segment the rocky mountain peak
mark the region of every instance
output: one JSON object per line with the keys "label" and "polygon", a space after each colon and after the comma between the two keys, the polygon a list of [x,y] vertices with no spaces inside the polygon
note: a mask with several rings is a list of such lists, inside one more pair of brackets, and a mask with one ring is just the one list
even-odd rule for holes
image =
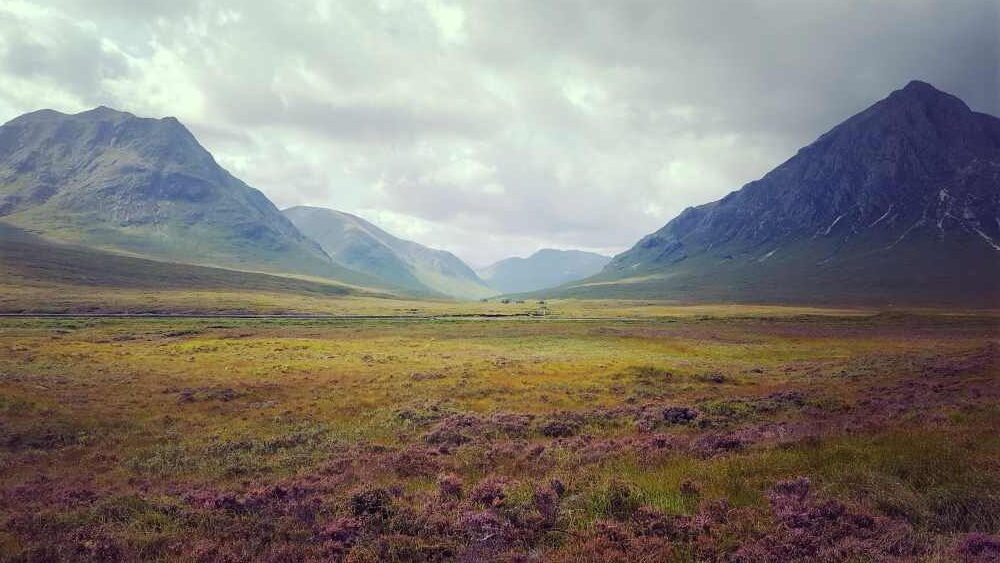
{"label": "rocky mountain peak", "polygon": [[119,120],[133,118],[137,117],[134,114],[127,112],[114,109],[104,105],[100,105],[92,109],[75,114],[77,117],[82,118],[102,120]]}
{"label": "rocky mountain peak", "polygon": [[[910,279],[897,282],[913,290],[927,275],[918,264],[929,264],[946,252],[969,262],[959,265],[970,276],[986,260],[995,271],[1000,249],[1000,118],[972,111],[963,101],[924,82],[915,80],[830,130],[770,173],[717,201],[691,208],[613,260],[602,275],[606,277],[628,277],[657,271],[678,280],[677,270],[704,273],[738,267],[748,280],[785,261],[786,273],[817,275],[820,270],[855,264],[859,278],[848,282],[860,285],[886,278],[885,265],[895,258],[904,262],[895,274],[909,273]],[[960,271],[947,284],[974,286],[985,278],[970,280]],[[952,286],[941,293],[955,292]]]}

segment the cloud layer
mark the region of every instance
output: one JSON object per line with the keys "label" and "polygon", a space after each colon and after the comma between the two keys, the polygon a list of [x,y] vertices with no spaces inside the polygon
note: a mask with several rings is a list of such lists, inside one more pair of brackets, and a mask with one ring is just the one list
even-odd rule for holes
{"label": "cloud layer", "polygon": [[830,127],[915,78],[960,96],[975,109],[1000,115],[1000,7],[992,0],[787,0],[677,1],[353,0],[349,1],[177,0],[162,2],[134,0],[9,0],[0,4],[0,121],[44,106],[71,112],[102,104],[148,116],[174,115],[187,124],[223,165],[283,206],[307,203],[355,212],[404,237],[451,250],[476,265],[550,246],[617,252],[663,224],[685,207],[713,200],[766,172]]}

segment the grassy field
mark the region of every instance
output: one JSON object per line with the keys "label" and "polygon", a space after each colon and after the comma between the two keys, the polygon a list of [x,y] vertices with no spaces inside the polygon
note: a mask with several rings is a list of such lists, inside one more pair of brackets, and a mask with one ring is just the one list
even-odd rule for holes
{"label": "grassy field", "polygon": [[[276,298],[272,311],[409,315],[413,319],[0,319],[0,559],[16,561],[87,560],[295,561],[302,560],[777,561],[992,560],[1000,547],[1000,420],[997,316],[989,314],[890,313],[847,310],[581,301],[464,304],[299,296]],[[548,318],[475,318],[468,315],[542,313]],[[215,310],[230,309],[212,293]]]}

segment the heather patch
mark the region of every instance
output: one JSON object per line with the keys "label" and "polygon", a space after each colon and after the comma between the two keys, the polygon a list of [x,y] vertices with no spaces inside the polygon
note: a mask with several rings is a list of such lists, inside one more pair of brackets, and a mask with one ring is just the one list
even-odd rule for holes
{"label": "heather patch", "polygon": [[494,320],[394,321],[233,320],[229,321],[7,321],[0,335],[0,503],[2,559],[19,560],[380,561],[599,561],[848,560],[870,553],[878,560],[995,560],[1000,492],[996,354],[992,324],[948,317],[701,318],[551,322]]}

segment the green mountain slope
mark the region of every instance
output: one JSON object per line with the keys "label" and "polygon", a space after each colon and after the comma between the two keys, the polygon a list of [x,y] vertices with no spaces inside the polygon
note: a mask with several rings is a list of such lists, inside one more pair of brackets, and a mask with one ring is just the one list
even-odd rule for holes
{"label": "green mountain slope", "polygon": [[298,206],[282,211],[300,231],[317,242],[337,262],[347,267],[379,278],[391,284],[417,291],[428,291],[460,298],[478,298],[496,294],[465,263],[449,252],[434,249],[393,236],[362,218],[346,213],[325,208]]}
{"label": "green mountain slope", "polygon": [[53,242],[10,225],[0,222],[0,283],[10,288],[37,286],[89,286],[101,289],[129,288],[156,289],[258,291],[332,296],[355,295],[368,292],[352,286],[277,275],[159,261],[112,253],[81,246]]}
{"label": "green mountain slope", "polygon": [[172,261],[258,271],[292,273],[332,279],[360,285],[379,284],[377,280],[337,265],[314,243],[301,234],[264,195],[227,173],[176,118],[147,119],[103,107],[73,115],[46,110],[26,114],[0,126],[0,220],[49,237],[93,247]]}

